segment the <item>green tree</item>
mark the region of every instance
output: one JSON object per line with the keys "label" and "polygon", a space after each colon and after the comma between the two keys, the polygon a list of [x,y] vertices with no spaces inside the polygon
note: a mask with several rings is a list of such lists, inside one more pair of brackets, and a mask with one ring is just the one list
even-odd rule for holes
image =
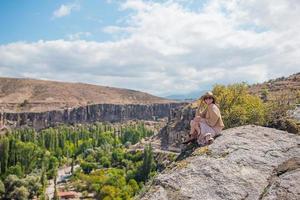
{"label": "green tree", "polygon": [[29,193],[29,198],[32,199],[33,199],[34,196],[39,196],[40,192],[42,188],[42,184],[41,184],[39,179],[41,179],[38,176],[30,175],[25,178],[26,185]]}
{"label": "green tree", "polygon": [[136,181],[137,180],[131,179],[130,179],[128,183],[131,187],[133,191],[134,195],[139,191],[139,186]]}
{"label": "green tree", "polygon": [[28,200],[29,198],[29,194],[28,189],[24,186],[19,187],[15,188],[13,192],[10,194],[10,198],[12,199],[19,200]]}
{"label": "green tree", "polygon": [[0,143],[1,162],[1,166],[0,167],[1,169],[1,173],[4,174],[7,170],[8,166],[9,152],[9,138],[5,137],[3,138],[1,138]]}
{"label": "green tree", "polygon": [[97,196],[100,198],[98,199],[113,200],[121,200],[121,190],[118,188],[110,185],[107,185],[103,186]]}
{"label": "green tree", "polygon": [[13,174],[19,177],[20,178],[24,176],[24,174],[22,170],[22,168],[19,162],[17,165],[9,167],[6,173],[7,175],[12,174]]}
{"label": "green tree", "polygon": [[107,156],[103,156],[102,158],[101,156],[100,162],[103,167],[107,168],[111,166],[111,163],[108,157]]}
{"label": "green tree", "polygon": [[2,199],[2,198],[5,193],[5,187],[2,181],[0,179],[0,199]]}
{"label": "green tree", "polygon": [[48,171],[48,175],[47,173],[49,179],[51,179],[55,177],[56,175],[57,177],[57,172],[59,164],[58,159],[56,157],[52,156],[49,161]]}
{"label": "green tree", "polygon": [[83,161],[80,165],[80,166],[85,174],[87,174],[91,173],[92,170],[97,168],[97,165],[95,163],[87,162]]}
{"label": "green tree", "polygon": [[[8,175],[4,181],[5,191],[5,199],[28,199],[29,193],[26,187],[26,183],[23,179],[19,179],[16,175]],[[16,197],[19,196],[21,197]],[[23,189],[20,189],[21,188]]]}
{"label": "green tree", "polygon": [[112,155],[112,162],[114,166],[116,166],[123,160],[124,156],[124,152],[121,148],[117,148],[113,150]]}
{"label": "green tree", "polygon": [[141,167],[141,180],[145,182],[146,181],[149,179],[150,172],[151,172],[154,160],[153,156],[152,147],[150,143],[149,145],[145,146],[144,150],[144,154],[143,163]]}

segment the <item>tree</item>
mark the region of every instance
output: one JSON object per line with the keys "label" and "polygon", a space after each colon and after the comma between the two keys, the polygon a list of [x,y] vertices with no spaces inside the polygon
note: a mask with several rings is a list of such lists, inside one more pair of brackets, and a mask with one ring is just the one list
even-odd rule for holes
{"label": "tree", "polygon": [[31,172],[36,166],[38,159],[42,153],[42,151],[37,145],[32,142],[27,142],[17,141],[16,146],[17,146],[19,158],[18,159],[20,163],[24,169],[25,174],[27,174]]}
{"label": "tree", "polygon": [[107,156],[103,156],[102,158],[101,156],[100,162],[103,167],[107,168],[111,166],[111,163],[108,157]]}
{"label": "tree", "polygon": [[39,192],[40,192],[43,186],[42,185],[40,182],[39,178],[38,176],[30,175],[26,177],[25,180],[27,187],[27,188],[29,192],[29,198],[32,199],[33,199],[34,196],[39,196]]}
{"label": "tree", "polygon": [[16,187],[12,193],[11,193],[10,197],[11,199],[20,200],[26,200],[30,199],[27,197],[29,197],[29,193],[27,188],[23,186],[17,188]]}
{"label": "tree", "polygon": [[116,200],[120,199],[121,200],[120,194],[121,196],[121,190],[118,188],[110,185],[106,185],[104,186],[103,186],[97,196],[99,197],[99,199]]}
{"label": "tree", "polygon": [[56,157],[52,156],[49,160],[48,173],[48,175],[47,173],[49,179],[53,178],[57,175],[57,171],[58,169],[59,163]]}
{"label": "tree", "polygon": [[1,138],[0,143],[1,162],[1,167],[0,165],[1,171],[1,173],[4,174],[7,170],[8,166],[9,152],[9,138],[7,137],[3,137],[5,138]]}
{"label": "tree", "polygon": [[112,160],[113,166],[116,166],[123,160],[124,156],[124,151],[120,148],[116,148],[118,149],[114,149],[112,153]]}
{"label": "tree", "polygon": [[54,193],[53,200],[59,200],[58,191],[57,193],[56,179],[55,180],[54,189]]}
{"label": "tree", "polygon": [[0,199],[2,199],[3,194],[4,196],[5,191],[5,187],[2,181],[0,179]]}
{"label": "tree", "polygon": [[128,183],[131,187],[133,191],[134,195],[139,191],[139,187],[137,183],[134,179],[130,179]]}
{"label": "tree", "polygon": [[145,146],[144,150],[144,154],[143,163],[141,167],[141,177],[142,181],[146,182],[149,178],[150,172],[151,172],[154,160],[153,156],[152,147],[150,143],[149,145]]}
{"label": "tree", "polygon": [[91,171],[97,167],[96,164],[89,162],[87,162],[83,161],[80,165],[80,166],[85,174],[87,174],[91,173]]}
{"label": "tree", "polygon": [[9,175],[5,178],[4,182],[5,190],[5,195],[8,199],[9,198],[11,194],[14,190],[16,187],[20,187],[26,184],[15,175]]}
{"label": "tree", "polygon": [[19,177],[19,178],[23,177],[24,173],[23,174],[22,168],[19,162],[17,165],[9,167],[6,173],[6,174],[10,175],[8,174],[13,174]]}
{"label": "tree", "polygon": [[30,194],[27,187],[30,185],[26,180],[27,179],[20,179],[15,175],[8,175],[4,181],[4,185],[6,190],[4,196],[6,197],[3,199],[14,199],[19,200],[28,199]]}

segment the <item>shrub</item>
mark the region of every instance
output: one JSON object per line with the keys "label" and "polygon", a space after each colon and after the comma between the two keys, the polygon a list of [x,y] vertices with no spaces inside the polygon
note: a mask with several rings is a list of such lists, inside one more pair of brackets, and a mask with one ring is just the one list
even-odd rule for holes
{"label": "shrub", "polygon": [[259,97],[254,95],[249,94],[248,89],[248,85],[244,83],[239,84],[235,84],[226,86],[222,85],[215,85],[212,92],[214,93],[217,99],[217,104],[219,104],[225,126],[227,128],[239,126],[247,124],[251,124],[264,125],[265,123],[265,119],[266,109],[265,105]]}
{"label": "shrub", "polygon": [[29,102],[26,98],[21,104],[20,102],[20,107],[26,107],[24,106],[28,105]]}

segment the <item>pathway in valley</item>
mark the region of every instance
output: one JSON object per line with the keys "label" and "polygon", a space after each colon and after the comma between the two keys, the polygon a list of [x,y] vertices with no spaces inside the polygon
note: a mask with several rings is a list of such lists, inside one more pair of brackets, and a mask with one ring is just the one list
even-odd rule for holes
{"label": "pathway in valley", "polygon": [[[71,175],[71,166],[65,166],[63,167],[58,169],[57,176],[57,183],[61,182]],[[54,181],[52,178],[50,181],[49,179],[48,187],[46,189],[46,195],[50,198],[48,199],[52,199],[54,196]],[[79,167],[79,165],[75,165],[74,168],[74,170]]]}

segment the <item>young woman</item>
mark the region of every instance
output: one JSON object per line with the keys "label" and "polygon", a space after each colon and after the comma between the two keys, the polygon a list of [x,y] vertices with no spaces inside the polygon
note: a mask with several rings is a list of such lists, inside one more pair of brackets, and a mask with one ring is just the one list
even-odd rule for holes
{"label": "young woman", "polygon": [[212,92],[207,92],[206,94],[201,97],[201,98],[207,106],[205,110],[202,112],[199,111],[200,108],[198,108],[195,118],[190,122],[191,128],[190,135],[189,133],[190,137],[187,141],[183,142],[183,144],[187,144],[193,140],[197,139],[197,143],[200,145],[204,145],[211,144],[214,140],[213,138],[220,134],[221,131],[224,127],[224,123],[223,123],[220,111],[217,105],[216,104],[216,99]]}

